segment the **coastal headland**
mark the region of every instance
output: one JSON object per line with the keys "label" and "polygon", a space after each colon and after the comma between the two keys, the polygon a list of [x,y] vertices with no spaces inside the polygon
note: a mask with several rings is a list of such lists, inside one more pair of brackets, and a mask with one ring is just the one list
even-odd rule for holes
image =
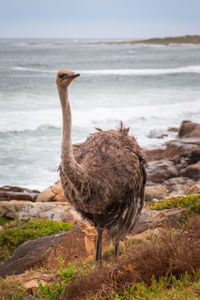
{"label": "coastal headland", "polygon": [[94,44],[125,44],[138,45],[142,44],[149,45],[178,45],[185,44],[200,45],[200,35],[186,35],[182,36],[173,37],[155,38],[157,37],[154,38],[138,40],[128,41],[113,41],[97,42]]}

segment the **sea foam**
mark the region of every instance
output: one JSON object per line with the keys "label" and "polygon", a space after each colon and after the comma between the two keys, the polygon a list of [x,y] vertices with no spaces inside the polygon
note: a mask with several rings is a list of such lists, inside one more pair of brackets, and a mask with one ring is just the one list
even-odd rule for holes
{"label": "sea foam", "polygon": [[[78,70],[76,71],[84,75],[91,75],[104,76],[108,75],[129,76],[148,76],[165,75],[172,74],[191,73],[195,73],[200,74],[200,65],[196,65],[198,66],[190,66],[175,68],[152,69],[108,69],[88,70]],[[16,66],[12,68],[13,70],[29,72],[51,73],[55,73],[58,71],[56,70],[51,70],[25,67],[21,66]]]}

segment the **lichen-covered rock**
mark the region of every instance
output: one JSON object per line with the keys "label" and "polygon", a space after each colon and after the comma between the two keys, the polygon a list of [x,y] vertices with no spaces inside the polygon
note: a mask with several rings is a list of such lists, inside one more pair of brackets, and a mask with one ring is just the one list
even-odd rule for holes
{"label": "lichen-covered rock", "polygon": [[154,199],[165,199],[163,198],[167,197],[167,188],[165,186],[161,185],[154,185],[152,186],[146,186],[145,189],[145,201],[148,202],[152,201]]}

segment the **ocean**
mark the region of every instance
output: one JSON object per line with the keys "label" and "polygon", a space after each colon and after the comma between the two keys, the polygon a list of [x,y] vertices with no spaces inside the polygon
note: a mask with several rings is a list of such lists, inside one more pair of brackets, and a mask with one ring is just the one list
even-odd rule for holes
{"label": "ocean", "polygon": [[88,41],[24,39],[0,39],[0,110],[1,114],[0,123],[0,185],[14,185],[42,190],[52,184],[59,178],[57,168],[60,162],[60,153],[62,125],[60,105],[55,83],[56,72],[62,68],[72,70],[81,74],[70,88],[69,96],[72,109],[73,125],[72,139],[74,143],[83,142],[90,133],[94,132],[96,127],[104,129],[116,129],[119,125],[121,119],[126,126],[131,128],[130,134],[135,136],[142,147],[158,147],[166,141],[173,138],[176,134],[172,133],[163,139],[157,139],[156,135],[164,132],[169,127],[179,127],[183,119],[199,122],[200,110],[200,46],[186,45],[163,46],[143,45],[124,45],[92,44]]}

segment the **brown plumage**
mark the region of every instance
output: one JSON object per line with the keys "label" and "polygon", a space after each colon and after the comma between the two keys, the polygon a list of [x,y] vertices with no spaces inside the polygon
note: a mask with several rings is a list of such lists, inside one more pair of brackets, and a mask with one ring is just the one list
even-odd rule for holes
{"label": "brown plumage", "polygon": [[115,255],[117,255],[119,242],[128,233],[133,230],[138,218],[144,203],[144,188],[146,181],[145,160],[139,147],[135,139],[128,135],[129,129],[123,127],[122,121],[118,130],[112,130],[104,131],[99,129],[93,134],[83,143],[73,147],[71,141],[71,111],[68,96],[68,87],[75,78],[80,75],[66,70],[59,70],[56,81],[61,103],[63,116],[63,133],[62,150],[60,170],[60,176],[65,195],[69,201],[83,217],[92,222],[97,229],[97,243],[96,260],[101,260],[101,243],[102,231],[106,229],[115,246]]}

